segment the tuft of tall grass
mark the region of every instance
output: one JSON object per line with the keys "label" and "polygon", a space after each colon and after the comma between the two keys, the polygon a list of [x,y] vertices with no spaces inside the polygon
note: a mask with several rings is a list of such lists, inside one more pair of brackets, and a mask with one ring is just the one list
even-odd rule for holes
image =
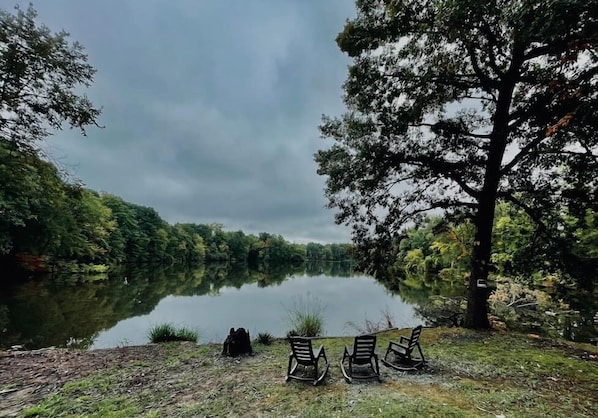
{"label": "tuft of tall grass", "polygon": [[323,308],[317,298],[309,298],[305,301],[298,299],[292,308],[288,309],[289,323],[291,328],[287,335],[295,335],[307,337],[313,337],[322,335],[324,330]]}
{"label": "tuft of tall grass", "polygon": [[169,342],[174,341],[186,341],[197,342],[199,336],[197,332],[183,327],[181,328],[176,328],[171,324],[165,323],[154,326],[149,330],[148,335],[149,340],[153,343]]}
{"label": "tuft of tall grass", "polygon": [[268,332],[259,332],[256,339],[257,343],[265,345],[271,345],[274,340],[274,339],[273,335]]}

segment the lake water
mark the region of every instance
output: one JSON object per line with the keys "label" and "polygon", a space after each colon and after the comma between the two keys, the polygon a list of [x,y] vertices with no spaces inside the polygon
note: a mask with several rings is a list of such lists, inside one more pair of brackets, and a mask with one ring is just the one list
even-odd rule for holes
{"label": "lake water", "polygon": [[202,268],[190,270],[166,270],[124,271],[113,273],[107,281],[83,282],[75,277],[31,281],[4,292],[0,300],[0,306],[7,310],[8,323],[2,336],[2,345],[22,344],[29,349],[47,346],[71,346],[85,348],[105,348],[148,343],[147,333],[152,326],[165,323],[198,331],[201,342],[222,342],[231,327],[245,327],[254,338],[259,332],[267,332],[277,337],[285,336],[291,327],[289,316],[291,312],[305,309],[319,311],[324,319],[324,333],[329,336],[359,334],[366,321],[379,322],[385,315],[392,318],[394,326],[411,327],[423,322],[414,315],[413,306],[370,277],[331,270],[280,269],[275,272],[253,272],[243,268],[234,270]]}
{"label": "lake water", "polygon": [[416,321],[411,305],[403,303],[400,297],[389,294],[384,287],[371,278],[364,276],[342,277],[293,275],[279,285],[264,287],[253,284],[244,285],[239,289],[232,287],[224,287],[215,295],[189,296],[167,296],[148,314],[125,319],[109,329],[99,333],[93,344],[93,348],[115,347],[125,341],[135,344],[147,342],[147,330],[154,325],[167,322],[199,331],[201,341],[222,342],[231,327],[245,327],[254,337],[260,332],[268,332],[277,337],[285,336],[290,327],[289,312],[305,307],[321,311],[324,321],[324,331],[326,335],[354,335],[357,329],[349,323],[360,325],[367,319],[377,321],[382,318],[382,311],[387,310],[400,326],[412,326]]}

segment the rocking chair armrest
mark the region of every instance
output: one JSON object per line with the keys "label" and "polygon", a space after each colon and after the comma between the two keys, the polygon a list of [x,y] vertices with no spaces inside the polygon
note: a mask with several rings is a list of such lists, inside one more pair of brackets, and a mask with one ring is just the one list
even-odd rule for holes
{"label": "rocking chair armrest", "polygon": [[404,342],[408,343],[410,340],[410,338],[404,336],[400,336],[400,340],[399,343],[403,343]]}
{"label": "rocking chair armrest", "polygon": [[392,342],[389,342],[388,350],[396,351],[397,350],[406,350],[407,348],[408,347],[400,343],[391,341]]}

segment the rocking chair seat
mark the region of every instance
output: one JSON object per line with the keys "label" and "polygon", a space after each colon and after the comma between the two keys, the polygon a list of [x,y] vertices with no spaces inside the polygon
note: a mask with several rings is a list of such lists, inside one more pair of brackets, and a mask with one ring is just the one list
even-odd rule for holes
{"label": "rocking chair seat", "polygon": [[[313,349],[312,340],[304,337],[290,337],[291,350],[289,357],[286,381],[293,379],[312,382],[314,386],[321,382],[325,377],[329,368],[329,363],[327,359],[324,347],[321,345],[315,350]],[[304,368],[313,367],[313,376],[301,375],[297,374],[297,370],[300,365]],[[318,374],[320,358],[325,363],[322,371]]]}
{"label": "rocking chair seat", "polygon": [[[382,360],[383,364],[396,370],[403,371],[411,371],[416,370],[427,364],[420,345],[419,342],[422,330],[422,326],[420,325],[413,329],[410,337],[401,336],[398,342],[390,342],[385,355]],[[417,356],[412,355],[416,348],[419,355]],[[395,361],[391,362],[388,358],[393,355]]]}

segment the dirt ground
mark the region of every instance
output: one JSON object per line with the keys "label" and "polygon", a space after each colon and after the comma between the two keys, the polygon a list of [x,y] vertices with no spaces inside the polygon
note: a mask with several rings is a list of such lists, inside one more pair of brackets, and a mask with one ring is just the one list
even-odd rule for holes
{"label": "dirt ground", "polygon": [[[165,351],[165,347],[160,345],[148,345],[86,351],[49,348],[30,351],[0,351],[0,417],[16,416],[28,408],[38,404],[48,395],[56,392],[67,382],[83,378],[95,372],[117,366],[123,368],[134,362],[152,364],[154,368],[168,355]],[[192,369],[194,366],[191,362],[187,363],[182,362],[179,367]],[[187,348],[191,349],[198,346],[190,343]],[[215,354],[218,347],[213,347]],[[183,342],[181,349],[186,347]]]}

